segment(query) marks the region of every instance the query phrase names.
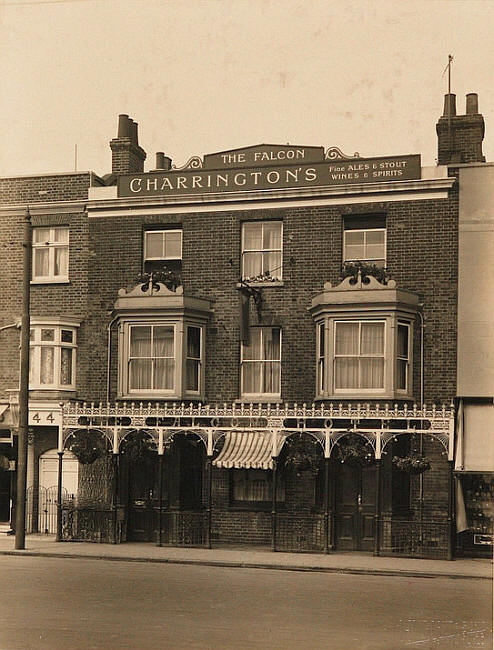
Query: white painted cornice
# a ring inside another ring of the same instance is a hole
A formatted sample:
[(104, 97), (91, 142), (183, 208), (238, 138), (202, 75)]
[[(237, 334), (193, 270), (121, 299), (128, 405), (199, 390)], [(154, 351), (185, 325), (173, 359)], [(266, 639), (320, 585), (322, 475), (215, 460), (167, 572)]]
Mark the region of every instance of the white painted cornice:
[(112, 197), (108, 196), (100, 199), (95, 198), (98, 194), (97, 188), (92, 188), (87, 206), (90, 217), (127, 216), (152, 213), (157, 214), (193, 212), (244, 210), (248, 207), (257, 208), (278, 208), (333, 205), (398, 201), (445, 199), (457, 179), (445, 177), (420, 180), (400, 181), (332, 186), (327, 186), (236, 192), (229, 192), (172, 196), (160, 196), (128, 198), (116, 198), (116, 187)]

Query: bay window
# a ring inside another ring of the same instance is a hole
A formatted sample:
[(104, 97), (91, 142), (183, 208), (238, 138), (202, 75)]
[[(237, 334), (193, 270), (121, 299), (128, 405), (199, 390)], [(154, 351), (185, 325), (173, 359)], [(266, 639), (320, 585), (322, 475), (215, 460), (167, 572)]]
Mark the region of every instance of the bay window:
[(76, 325), (72, 323), (64, 323), (51, 321), (38, 323), (33, 318), (30, 333), (30, 358), (29, 381), (30, 389), (49, 390), (75, 390), (75, 358), (77, 345), (76, 340)]
[(249, 345), (242, 344), (241, 351), (241, 389), (242, 397), (263, 397), (268, 398), (279, 397), (281, 393), (281, 328), (261, 327), (253, 327), (250, 331), (250, 340)]
[(119, 396), (127, 397), (182, 398), (188, 397), (197, 398), (203, 393), (204, 376), (203, 352), (204, 325), (187, 323), (180, 319), (164, 319), (122, 320), (120, 324), (120, 349)]
[(393, 279), (383, 285), (371, 276), (365, 281), (353, 282), (349, 276), (336, 286), (326, 282), (323, 292), (314, 297), (310, 309), (316, 325), (316, 397), (320, 399), (330, 398), (345, 399), (359, 398), (394, 399), (413, 399), (413, 327), (418, 309), (418, 295), (405, 289), (398, 289)]

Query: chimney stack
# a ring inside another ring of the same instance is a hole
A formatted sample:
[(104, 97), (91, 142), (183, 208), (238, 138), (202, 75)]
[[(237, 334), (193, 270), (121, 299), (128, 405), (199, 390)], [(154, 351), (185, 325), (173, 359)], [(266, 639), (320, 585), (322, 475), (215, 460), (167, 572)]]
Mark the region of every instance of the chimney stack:
[(479, 162), (486, 162), (482, 152), (482, 144), (485, 128), (483, 116), (478, 113), (478, 97), (476, 93), (466, 94), (466, 115), (456, 115), (456, 96), (451, 93), (444, 96), (444, 111), (436, 126), (436, 130), (438, 137), (438, 165)]
[(144, 161), (146, 158), (146, 152), (138, 145), (138, 124), (125, 114), (120, 114), (118, 120), (118, 126), (117, 137), (110, 141), (110, 146), (112, 153), (112, 174), (117, 175), (121, 174), (142, 173), (144, 170)]

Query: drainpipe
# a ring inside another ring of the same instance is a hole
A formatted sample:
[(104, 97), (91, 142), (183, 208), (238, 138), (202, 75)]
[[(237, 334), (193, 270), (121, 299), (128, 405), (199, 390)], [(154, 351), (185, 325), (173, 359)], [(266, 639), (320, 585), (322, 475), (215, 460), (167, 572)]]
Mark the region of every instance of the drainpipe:
[(115, 316), (110, 322), (107, 327), (107, 384), (106, 389), (107, 402), (110, 402), (110, 386), (111, 364), (111, 328), (113, 324), (117, 321), (118, 317), (119, 316)]

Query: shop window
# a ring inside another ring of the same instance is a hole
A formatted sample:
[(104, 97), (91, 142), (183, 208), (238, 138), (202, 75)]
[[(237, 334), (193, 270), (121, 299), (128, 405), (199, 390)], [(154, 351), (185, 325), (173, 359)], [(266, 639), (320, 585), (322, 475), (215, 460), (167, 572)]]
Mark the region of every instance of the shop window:
[(63, 282), (68, 281), (69, 247), (69, 227), (34, 227), (32, 231), (32, 282), (50, 283)]
[(76, 340), (76, 327), (72, 325), (44, 323), (32, 326), (30, 330), (30, 389), (75, 390)]
[(376, 216), (366, 217), (367, 216), (357, 217), (347, 217), (344, 222), (343, 245), (343, 263), (363, 262), (381, 267), (384, 267), (386, 263), (386, 232), (385, 221), (383, 217)]
[[(230, 500), (232, 505), (245, 506), (265, 505), (267, 508), (272, 502), (272, 478), (273, 474), (271, 470), (255, 469), (233, 469), (231, 472), (230, 492), (231, 496)], [(285, 498), (285, 492), (284, 483), (282, 477), (278, 474), (277, 481), (277, 502), (284, 502)]]
[(261, 399), (279, 398), (281, 393), (281, 329), (268, 327), (253, 327), (250, 331), (250, 345), (242, 344), (241, 351), (241, 393), (243, 398)]
[(268, 277), (274, 280), (282, 280), (282, 221), (265, 221), (263, 222), (246, 222), (242, 224), (242, 278), (247, 281), (262, 281), (262, 277)]
[(160, 271), (166, 269), (180, 275), (182, 267), (182, 229), (167, 229), (165, 230), (148, 230), (144, 232), (144, 272)]
[(119, 386), (119, 395), (123, 397), (127, 396), (163, 398), (197, 398), (202, 394), (204, 381), (203, 354), (204, 326), (189, 324), (180, 319), (162, 319), (153, 321), (121, 321), (121, 336)]

